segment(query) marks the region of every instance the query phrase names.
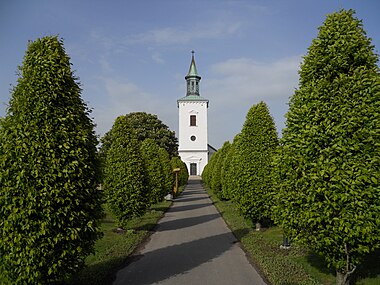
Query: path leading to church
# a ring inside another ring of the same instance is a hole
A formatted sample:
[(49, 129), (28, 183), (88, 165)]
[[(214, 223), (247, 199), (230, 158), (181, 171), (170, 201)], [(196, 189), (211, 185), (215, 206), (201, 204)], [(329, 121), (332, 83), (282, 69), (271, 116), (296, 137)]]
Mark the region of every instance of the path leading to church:
[(182, 284), (186, 285), (195, 284), (221, 285), (225, 284), (254, 285), (265, 285), (265, 283), (247, 259), (244, 252), (239, 246), (235, 237), (228, 228), (208, 196), (201, 184), (200, 178), (191, 178), (181, 196), (175, 200), (172, 206), (159, 223), (156, 231), (142, 250), (134, 256), (134, 261), (118, 272), (114, 284), (118, 285), (123, 284), (139, 285), (148, 284)]

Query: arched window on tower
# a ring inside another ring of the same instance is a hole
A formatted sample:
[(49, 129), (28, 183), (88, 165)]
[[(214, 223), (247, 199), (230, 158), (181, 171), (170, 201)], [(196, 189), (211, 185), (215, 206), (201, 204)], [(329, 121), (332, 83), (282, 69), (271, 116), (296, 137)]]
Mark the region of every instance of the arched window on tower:
[(190, 115), (190, 126), (196, 126), (196, 115)]

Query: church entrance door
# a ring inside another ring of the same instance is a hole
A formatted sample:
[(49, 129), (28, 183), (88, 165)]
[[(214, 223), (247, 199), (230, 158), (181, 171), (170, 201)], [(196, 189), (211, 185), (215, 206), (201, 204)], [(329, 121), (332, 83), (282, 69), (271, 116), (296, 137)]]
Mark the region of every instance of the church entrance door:
[(197, 164), (195, 163), (190, 163), (190, 175), (197, 175)]

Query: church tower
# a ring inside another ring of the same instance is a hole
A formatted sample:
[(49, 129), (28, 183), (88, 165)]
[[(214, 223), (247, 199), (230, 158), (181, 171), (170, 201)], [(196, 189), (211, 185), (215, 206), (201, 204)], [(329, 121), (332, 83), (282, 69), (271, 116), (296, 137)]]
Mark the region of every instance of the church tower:
[(194, 51), (192, 51), (192, 59), (188, 73), (185, 78), (187, 87), (186, 96), (176, 101), (179, 109), (179, 154), (183, 162), (186, 163), (190, 175), (201, 175), (204, 168), (208, 161), (208, 139), (207, 120), (208, 100), (200, 96), (199, 90), (201, 77), (198, 74), (194, 57)]

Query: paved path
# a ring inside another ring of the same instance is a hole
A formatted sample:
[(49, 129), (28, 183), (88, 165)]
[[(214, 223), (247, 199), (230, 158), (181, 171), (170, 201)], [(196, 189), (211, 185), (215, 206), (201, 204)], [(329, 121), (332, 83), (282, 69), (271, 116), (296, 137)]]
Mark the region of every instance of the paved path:
[(201, 285), (205, 284), (214, 285), (246, 285), (265, 285), (265, 283), (246, 258), (245, 254), (238, 244), (236, 239), (226, 225), (202, 186), (199, 178), (192, 178), (179, 198), (176, 199), (172, 206), (160, 221), (156, 231), (151, 237), (144, 249), (137, 253), (134, 261), (118, 272), (116, 280), (113, 284), (118, 285), (122, 284), (135, 285), (151, 284), (182, 285)]

